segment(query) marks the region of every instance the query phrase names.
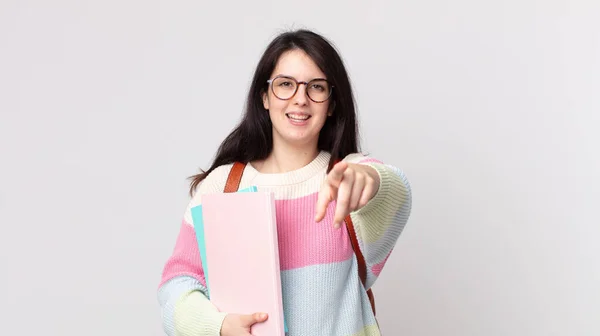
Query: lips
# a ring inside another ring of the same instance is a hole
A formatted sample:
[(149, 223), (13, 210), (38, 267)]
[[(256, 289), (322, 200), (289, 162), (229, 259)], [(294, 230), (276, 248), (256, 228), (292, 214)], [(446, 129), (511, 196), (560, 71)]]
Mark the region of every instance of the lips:
[(291, 112), (293, 113), (286, 113), (286, 116), (290, 119), (296, 121), (303, 121), (308, 120), (311, 116), (311, 115), (304, 113), (295, 113)]

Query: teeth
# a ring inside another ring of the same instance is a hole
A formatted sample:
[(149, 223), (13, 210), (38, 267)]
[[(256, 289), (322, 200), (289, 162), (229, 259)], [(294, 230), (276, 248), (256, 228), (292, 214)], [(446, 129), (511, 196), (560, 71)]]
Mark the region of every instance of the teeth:
[(303, 115), (291, 114), (287, 114), (288, 117), (295, 120), (306, 120), (311, 116), (307, 115)]

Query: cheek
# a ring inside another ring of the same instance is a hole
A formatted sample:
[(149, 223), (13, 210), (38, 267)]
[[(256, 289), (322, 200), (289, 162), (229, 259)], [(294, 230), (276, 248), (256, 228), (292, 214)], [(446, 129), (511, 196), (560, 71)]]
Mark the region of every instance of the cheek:
[(285, 110), (288, 104), (288, 101), (284, 101), (270, 95), (268, 103), (269, 103), (269, 110), (273, 112), (277, 112), (279, 113)]
[(320, 118), (325, 119), (328, 117), (328, 105), (326, 104), (321, 104), (317, 106), (316, 106), (314, 110), (315, 114), (319, 115)]
[(285, 117), (284, 113), (286, 110), (287, 104), (280, 100), (276, 99), (274, 100), (270, 100), (269, 105), (269, 114), (272, 121), (272, 122), (277, 123), (283, 118), (281, 117)]

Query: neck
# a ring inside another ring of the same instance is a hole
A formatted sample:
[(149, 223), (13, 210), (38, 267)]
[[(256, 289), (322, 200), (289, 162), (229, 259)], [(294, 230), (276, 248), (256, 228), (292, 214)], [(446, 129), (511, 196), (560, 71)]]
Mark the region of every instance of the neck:
[(285, 173), (299, 169), (307, 165), (315, 159), (319, 155), (319, 151), (316, 145), (299, 147), (274, 143), (273, 150), (265, 160), (257, 164), (256, 165), (256, 169), (262, 173)]

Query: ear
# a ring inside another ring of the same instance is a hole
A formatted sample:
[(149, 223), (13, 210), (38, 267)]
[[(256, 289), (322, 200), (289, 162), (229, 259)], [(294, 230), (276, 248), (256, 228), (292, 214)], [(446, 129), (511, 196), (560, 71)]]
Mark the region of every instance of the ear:
[(268, 95), (266, 92), (263, 92), (262, 95), (263, 105), (265, 109), (265, 110), (269, 110), (269, 106)]

